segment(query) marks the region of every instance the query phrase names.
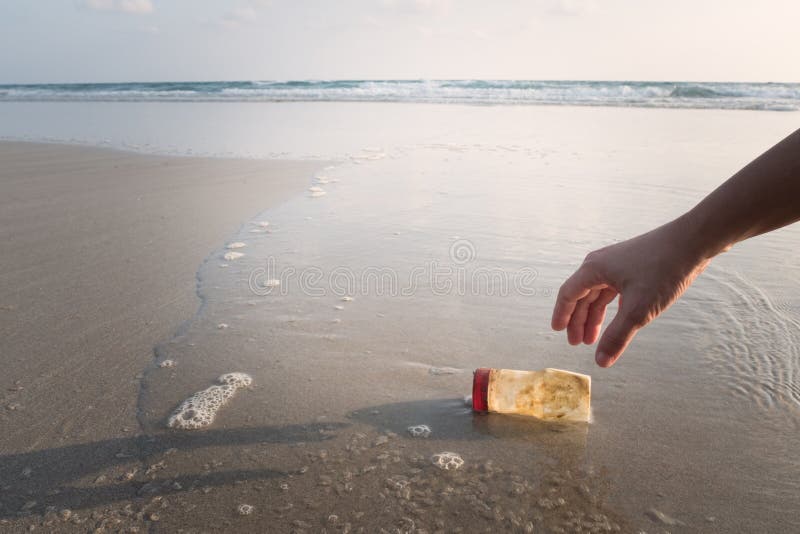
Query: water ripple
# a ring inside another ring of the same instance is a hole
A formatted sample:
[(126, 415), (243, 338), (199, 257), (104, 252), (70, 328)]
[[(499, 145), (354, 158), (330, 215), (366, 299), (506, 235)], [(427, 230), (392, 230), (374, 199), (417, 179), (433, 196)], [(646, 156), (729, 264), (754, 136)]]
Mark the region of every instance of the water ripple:
[(709, 270), (704, 277), (716, 285), (715, 290), (725, 295), (725, 304), (715, 309), (716, 316), (711, 319), (717, 323), (719, 341), (707, 352), (719, 376), (729, 381), (734, 395), (748, 401), (754, 401), (765, 410), (781, 406), (800, 408), (800, 384), (797, 379), (800, 366), (800, 322), (789, 307), (775, 303), (769, 295), (756, 285), (737, 272), (718, 269)]

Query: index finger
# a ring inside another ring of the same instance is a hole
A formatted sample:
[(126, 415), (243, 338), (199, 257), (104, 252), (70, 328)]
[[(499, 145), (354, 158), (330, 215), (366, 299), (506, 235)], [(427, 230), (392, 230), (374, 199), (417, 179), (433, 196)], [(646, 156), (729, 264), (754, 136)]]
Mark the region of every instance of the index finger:
[(559, 331), (566, 328), (575, 309), (577, 302), (581, 299), (587, 296), (592, 289), (608, 287), (607, 285), (598, 281), (595, 274), (584, 266), (582, 266), (560, 286), (552, 317), (551, 324), (552, 328)]

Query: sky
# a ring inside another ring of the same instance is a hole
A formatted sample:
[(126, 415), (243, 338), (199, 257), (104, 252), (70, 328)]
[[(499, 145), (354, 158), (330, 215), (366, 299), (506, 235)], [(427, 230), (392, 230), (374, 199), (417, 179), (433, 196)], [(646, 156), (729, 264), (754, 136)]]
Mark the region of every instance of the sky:
[(0, 5), (0, 83), (328, 79), (505, 79), (763, 81), (800, 82), (800, 0), (231, 0), (1, 0)]

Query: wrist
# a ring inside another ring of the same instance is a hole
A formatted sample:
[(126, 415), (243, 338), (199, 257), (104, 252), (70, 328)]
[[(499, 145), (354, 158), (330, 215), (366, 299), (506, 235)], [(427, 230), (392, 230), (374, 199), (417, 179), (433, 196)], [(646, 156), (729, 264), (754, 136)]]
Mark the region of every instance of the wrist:
[(670, 232), (678, 241), (689, 258), (696, 263), (704, 263), (716, 256), (730, 249), (735, 242), (716, 228), (712, 221), (708, 220), (703, 214), (693, 209), (669, 223)]

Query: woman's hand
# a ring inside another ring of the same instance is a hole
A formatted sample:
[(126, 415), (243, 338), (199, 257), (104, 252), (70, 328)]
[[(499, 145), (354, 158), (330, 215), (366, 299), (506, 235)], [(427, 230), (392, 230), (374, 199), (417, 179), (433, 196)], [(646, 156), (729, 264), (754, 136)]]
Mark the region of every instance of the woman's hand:
[(682, 218), (642, 235), (589, 253), (580, 267), (560, 288), (552, 319), (552, 328), (559, 331), (566, 328), (569, 344), (576, 345), (580, 343), (592, 344), (598, 339), (608, 305), (619, 295), (620, 299), (617, 314), (605, 330), (596, 350), (596, 363), (603, 367), (610, 367), (626, 349), (638, 331), (662, 313), (680, 297), (707, 265), (710, 260), (682, 234), (689, 231), (689, 224)]
[(608, 304), (620, 295), (619, 311), (604, 332), (597, 349), (596, 360), (600, 366), (607, 367), (613, 364), (625, 350), (637, 332), (663, 312), (682, 295), (715, 255), (729, 249), (734, 243), (777, 229), (800, 219), (800, 128), (745, 167), (707, 196), (691, 210), (674, 221), (635, 238), (600, 249), (589, 254), (582, 265), (561, 287), (552, 317), (552, 327), (556, 330), (567, 329), (569, 342), (574, 345), (581, 343), (593, 344), (598, 338)]

